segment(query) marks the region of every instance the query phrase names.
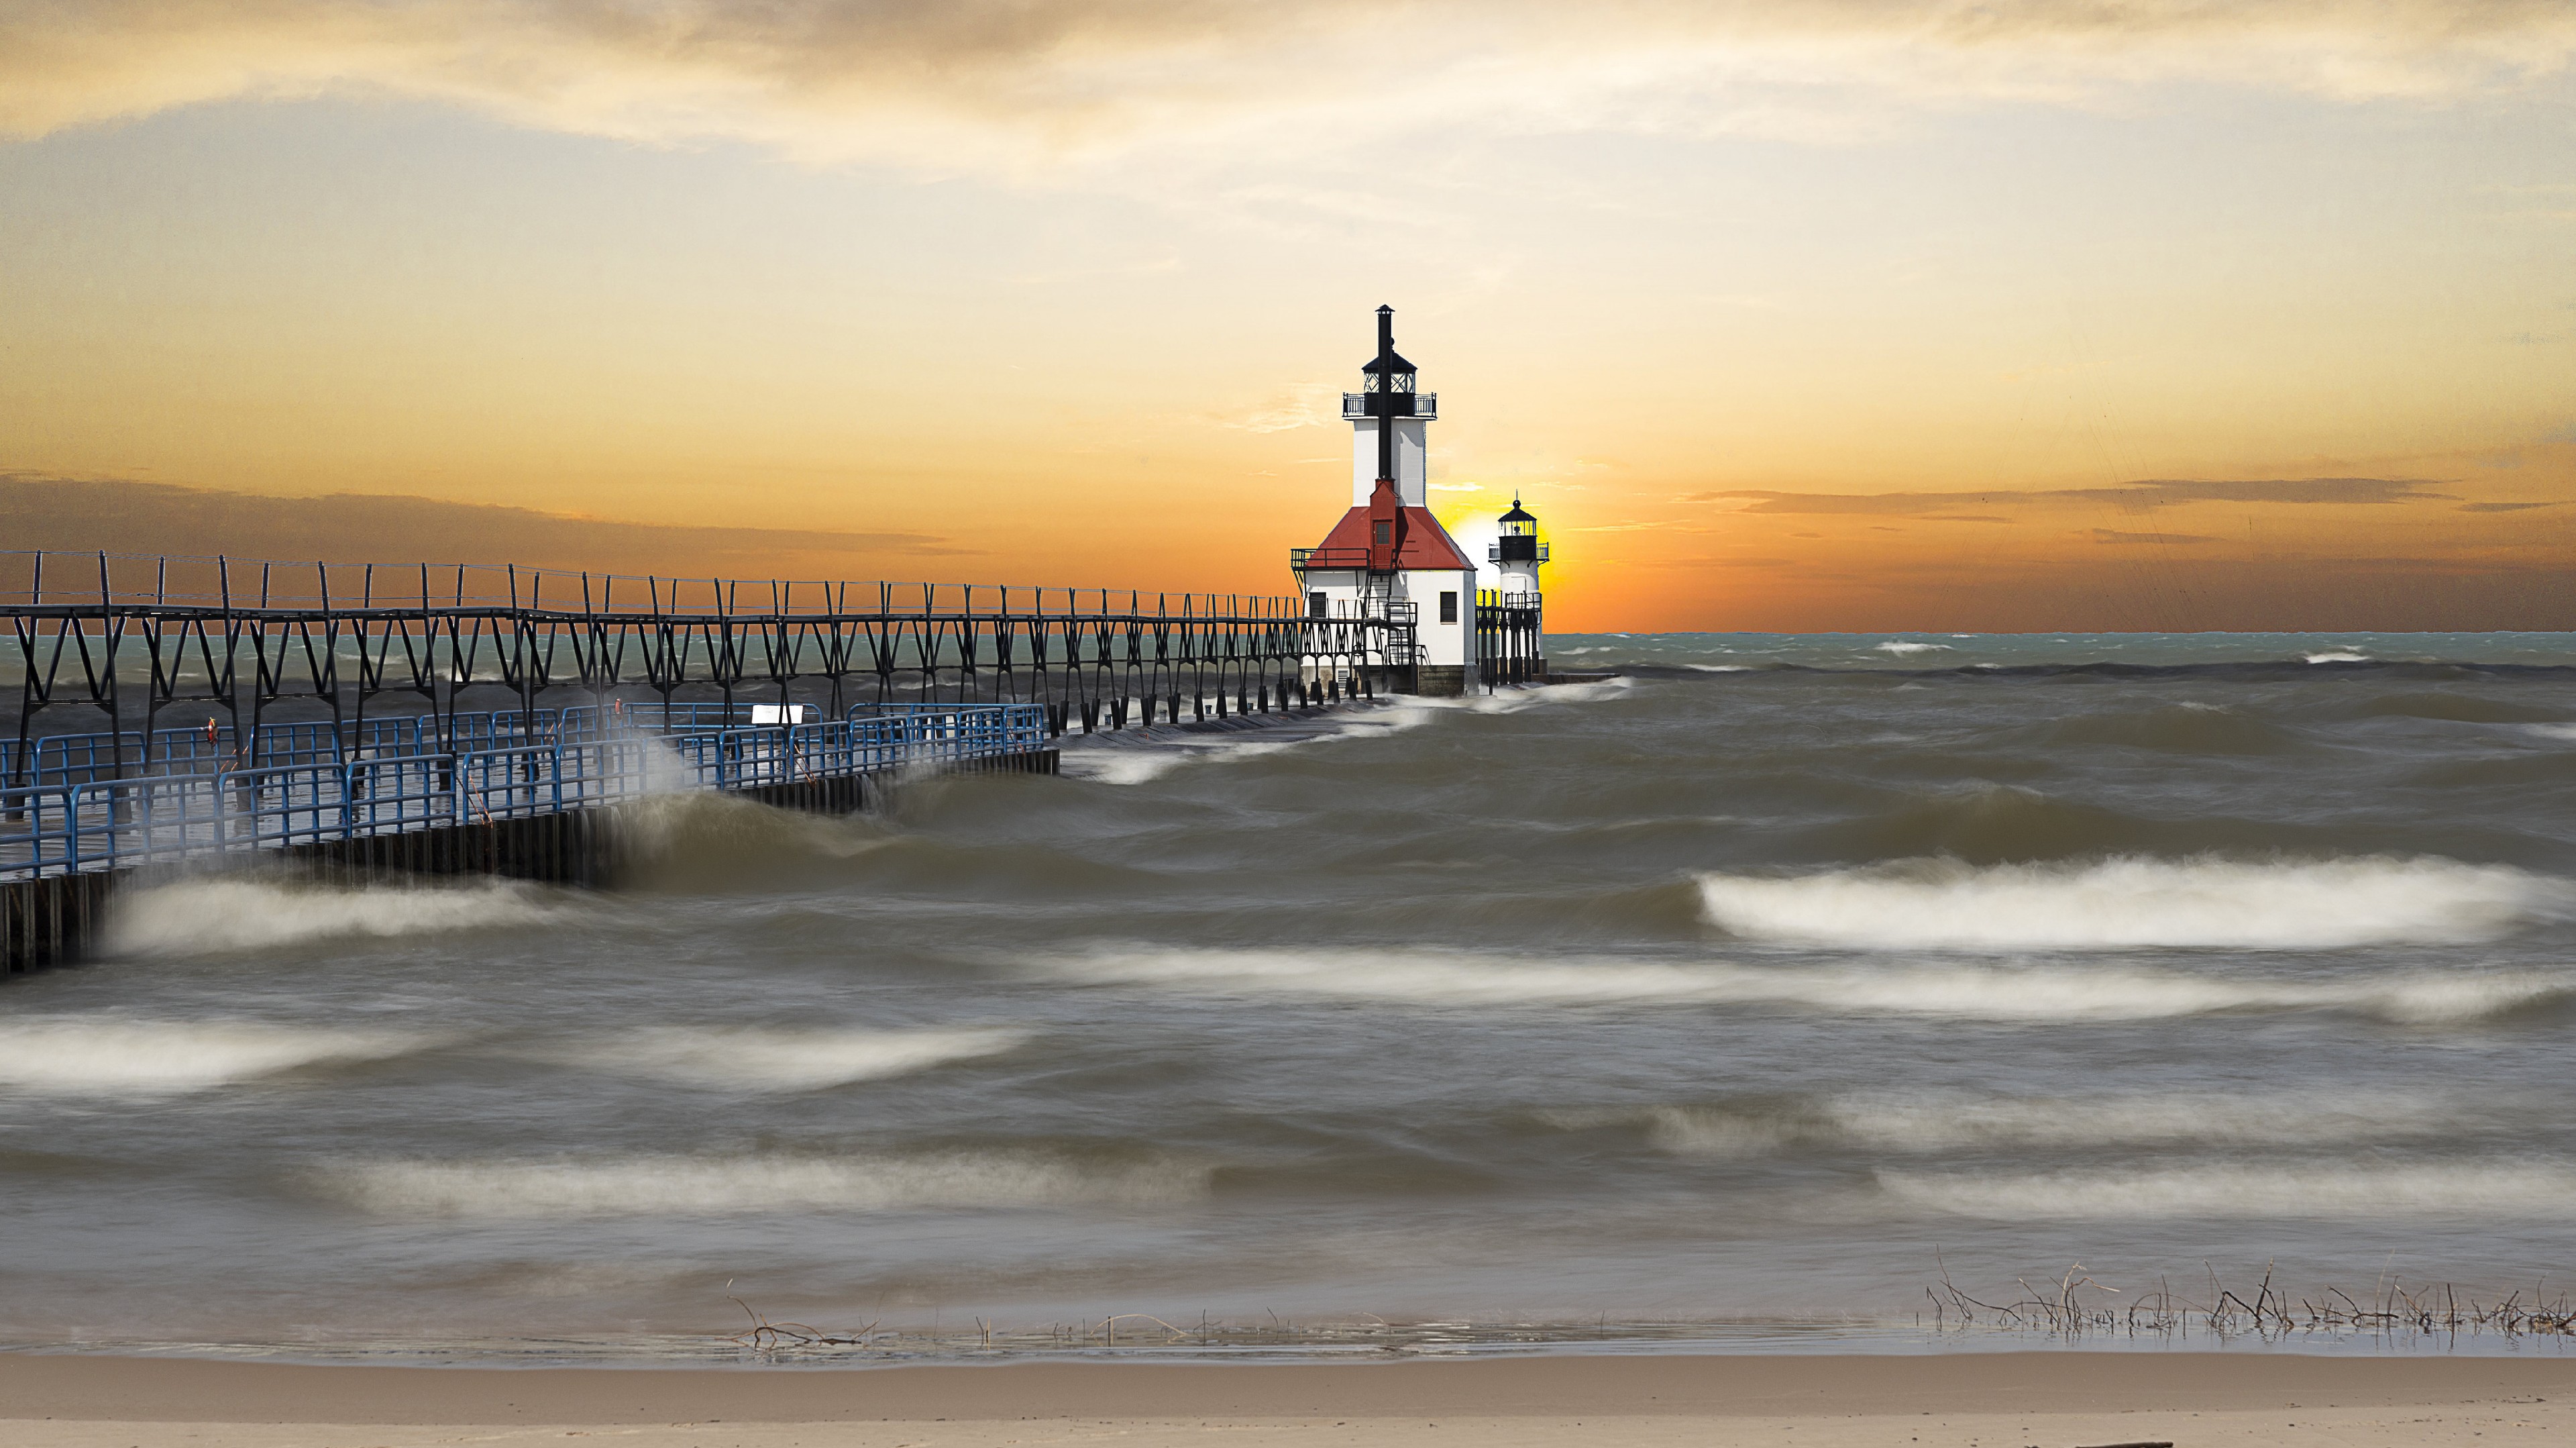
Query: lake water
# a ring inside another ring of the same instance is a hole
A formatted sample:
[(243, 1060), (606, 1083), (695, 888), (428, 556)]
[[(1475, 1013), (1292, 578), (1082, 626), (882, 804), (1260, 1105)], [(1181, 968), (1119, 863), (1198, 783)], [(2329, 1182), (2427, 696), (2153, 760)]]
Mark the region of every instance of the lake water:
[(1513, 1322), (1910, 1329), (1938, 1272), (1986, 1295), (2071, 1265), (2127, 1289), (2260, 1277), (2362, 1292), (2390, 1274), (2498, 1294), (2570, 1265), (2576, 1228), (2576, 637), (2552, 636), (1664, 637), (1558, 638), (1555, 663), (1626, 668), (1614, 682), (1352, 711), (1320, 738), (1067, 751), (1067, 775), (918, 781), (882, 817), (802, 817), (710, 795), (659, 798), (632, 819), (650, 859), (628, 889), (592, 895), (507, 884), (330, 890), (217, 874), (130, 897), (105, 960), (0, 987), (0, 1339), (493, 1351), (554, 1340), (637, 1354), (714, 1340), (758, 1309), (822, 1326), (1025, 1330), (1123, 1312), (1228, 1323)]

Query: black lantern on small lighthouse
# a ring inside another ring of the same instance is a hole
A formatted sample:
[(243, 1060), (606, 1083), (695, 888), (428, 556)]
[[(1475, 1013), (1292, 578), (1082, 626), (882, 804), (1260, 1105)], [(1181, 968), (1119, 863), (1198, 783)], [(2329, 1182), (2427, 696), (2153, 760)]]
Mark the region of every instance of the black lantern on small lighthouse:
[(1501, 581), (1501, 592), (1506, 596), (1524, 594), (1535, 596), (1539, 593), (1538, 567), (1548, 560), (1548, 544), (1538, 536), (1538, 519), (1524, 508), (1519, 497), (1515, 496), (1512, 508), (1498, 519), (1498, 536), (1489, 548), (1488, 561), (1496, 565)]

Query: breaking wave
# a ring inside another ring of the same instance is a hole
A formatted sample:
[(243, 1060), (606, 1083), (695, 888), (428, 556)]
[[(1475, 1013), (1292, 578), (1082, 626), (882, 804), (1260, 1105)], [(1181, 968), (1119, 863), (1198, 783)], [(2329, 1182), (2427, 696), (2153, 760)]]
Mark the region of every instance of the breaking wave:
[(251, 878), (212, 876), (185, 880), (117, 895), (108, 916), (103, 945), (114, 954), (168, 956), (270, 948), (335, 937), (383, 937), (537, 924), (567, 917), (572, 909), (531, 886), (504, 880), (451, 886), (379, 885), (352, 888), (297, 884)]
[(890, 840), (882, 825), (864, 815), (831, 815), (780, 808), (745, 797), (708, 791), (654, 793), (618, 806), (611, 816), (631, 863), (656, 876), (724, 876), (730, 867), (754, 861), (764, 865), (786, 858), (847, 859), (884, 846)]
[(2576, 904), (2570, 883), (2501, 865), (2472, 865), (2434, 857), (2248, 862), (2209, 857), (2179, 860), (2122, 857), (2088, 863), (1972, 865), (1949, 859), (1920, 859), (1797, 877), (1706, 874), (1699, 881), (1709, 921), (1737, 937), (1874, 950), (2111, 950), (2157, 946), (2291, 950), (2490, 940), (2531, 922), (2564, 918)]
[(1879, 1170), (1880, 1188), (1902, 1203), (1960, 1215), (2001, 1220), (2131, 1219), (2499, 1217), (2552, 1220), (2576, 1219), (2576, 1170), (2558, 1162), (2491, 1160), (2373, 1165), (2211, 1165), (2111, 1172), (2072, 1171), (1995, 1176)]
[(2431, 1136), (2459, 1130), (2482, 1119), (2458, 1101), (2393, 1093), (2324, 1093), (2250, 1097), (2229, 1092), (2079, 1097), (1983, 1097), (1954, 1094), (1899, 1095), (1865, 1093), (1812, 1099), (1792, 1098), (1709, 1105), (1667, 1105), (1608, 1112), (1553, 1112), (1549, 1123), (1567, 1128), (1620, 1124), (1641, 1125), (1654, 1148), (1682, 1156), (1752, 1157), (1801, 1148), (1901, 1153), (2099, 1146), (2225, 1145), (2294, 1145)]
[(1617, 697), (1634, 686), (1625, 676), (1604, 680), (1515, 688), (1454, 698), (1403, 695), (1326, 716), (1331, 728), (1286, 739), (1252, 737), (1192, 736), (1133, 743), (1079, 745), (1062, 750), (1059, 767), (1064, 775), (1096, 783), (1131, 786), (1157, 780), (1188, 764), (1238, 761), (1332, 741), (1374, 738), (1422, 727), (1450, 716), (1512, 714), (1547, 705), (1590, 703)]
[(2059, 966), (1950, 965), (1750, 966), (1725, 962), (1684, 964), (1612, 959), (1544, 961), (1425, 951), (1187, 951), (1103, 950), (1043, 967), (1061, 976), (1093, 984), (1141, 985), (1220, 993), (1256, 993), (1458, 1006), (1617, 1005), (1677, 1002), (1806, 1008), (1826, 1012), (1942, 1016), (2014, 1022), (2140, 1020), (2230, 1012), (2341, 1010), (2406, 1024), (2458, 1023), (2497, 1017), (2576, 996), (2576, 976), (2564, 973), (2419, 971), (2315, 980), (2224, 977), (2154, 969)]
[(2253, 755), (2281, 753), (2300, 744), (2296, 735), (2278, 725), (2244, 716), (2223, 706), (2183, 700), (2175, 704), (2134, 711), (2079, 715), (2028, 730), (2025, 737), (2044, 744), (2077, 746), (2108, 745), (2184, 754)]
[(1169, 741), (1063, 749), (1060, 758), (1060, 770), (1065, 776), (1096, 783), (1127, 785), (1147, 783), (1187, 764), (1225, 762), (1282, 752), (1330, 735), (1298, 740), (1227, 740), (1215, 743)]
[(677, 1027), (640, 1030), (580, 1047), (572, 1060), (594, 1070), (647, 1077), (689, 1085), (757, 1092), (803, 1091), (910, 1074), (953, 1062), (1003, 1053), (1025, 1041), (1026, 1032), (997, 1028), (852, 1031), (789, 1030), (748, 1027)]
[(0, 1023), (0, 1087), (50, 1094), (159, 1095), (196, 1092), (321, 1064), (393, 1057), (422, 1048), (429, 1039), (412, 1033), (277, 1026), (253, 1022), (177, 1022), (140, 1020), (56, 1018)]
[(2564, 723), (2568, 712), (2560, 706), (2450, 692), (2417, 692), (2374, 697), (2344, 706), (2339, 712), (2356, 719), (2407, 718), (2446, 722), (2482, 724), (2537, 724)]
[(1205, 1196), (1212, 1174), (1207, 1166), (1170, 1161), (1088, 1164), (1036, 1152), (999, 1151), (876, 1156), (662, 1155), (350, 1163), (320, 1172), (311, 1183), (322, 1194), (378, 1215), (519, 1218), (685, 1215), (1161, 1204)]

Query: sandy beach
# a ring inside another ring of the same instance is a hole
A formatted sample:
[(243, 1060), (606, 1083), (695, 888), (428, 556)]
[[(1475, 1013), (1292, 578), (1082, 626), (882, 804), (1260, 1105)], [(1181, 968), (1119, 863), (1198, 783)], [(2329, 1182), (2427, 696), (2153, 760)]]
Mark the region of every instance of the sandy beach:
[(2576, 1358), (2332, 1358), (2260, 1354), (2041, 1352), (1912, 1357), (1651, 1356), (1240, 1365), (1049, 1363), (838, 1370), (552, 1369), (352, 1367), (34, 1354), (0, 1357), (0, 1442), (38, 1448), (399, 1448), (600, 1438), (636, 1448), (793, 1448), (797, 1445), (934, 1448), (1067, 1444), (1535, 1444), (1583, 1440), (1640, 1444), (1959, 1445), (2359, 1445), (2548, 1443), (2576, 1436)]

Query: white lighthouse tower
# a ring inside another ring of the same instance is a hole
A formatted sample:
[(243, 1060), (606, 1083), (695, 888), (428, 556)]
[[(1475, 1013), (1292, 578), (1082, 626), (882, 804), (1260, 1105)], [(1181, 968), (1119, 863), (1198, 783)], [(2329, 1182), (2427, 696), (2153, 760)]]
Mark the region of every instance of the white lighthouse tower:
[(1519, 496), (1514, 497), (1512, 508), (1498, 519), (1498, 536), (1489, 549), (1489, 561), (1495, 565), (1500, 583), (1499, 592), (1507, 598), (1527, 594), (1534, 605), (1541, 593), (1538, 568), (1549, 560), (1548, 545), (1538, 537), (1538, 520), (1525, 509)]
[(1391, 307), (1378, 308), (1377, 353), (1363, 368), (1363, 390), (1343, 395), (1343, 416), (1354, 425), (1352, 507), (1316, 548), (1292, 550), (1291, 560), (1312, 617), (1384, 618), (1413, 624), (1419, 652), (1412, 685), (1424, 694), (1460, 695), (1476, 684), (1476, 567), (1427, 508), (1427, 423), (1437, 418), (1437, 396), (1417, 388), (1417, 368), (1394, 351)]
[(1498, 587), (1479, 595), (1478, 644), (1480, 671), (1488, 685), (1546, 682), (1540, 567), (1549, 560), (1549, 545), (1538, 536), (1538, 521), (1515, 495), (1512, 508), (1497, 520), (1497, 535), (1487, 549)]

